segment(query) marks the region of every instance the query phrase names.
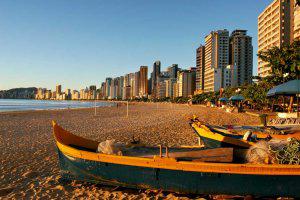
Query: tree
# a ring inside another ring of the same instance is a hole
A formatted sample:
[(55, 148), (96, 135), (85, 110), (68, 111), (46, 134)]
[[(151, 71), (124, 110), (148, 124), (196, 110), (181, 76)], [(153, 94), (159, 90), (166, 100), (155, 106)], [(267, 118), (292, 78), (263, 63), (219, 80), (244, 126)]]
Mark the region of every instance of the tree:
[(300, 41), (295, 41), (290, 45), (288, 45), (280, 47), (275, 46), (265, 51), (262, 51), (258, 53), (258, 57), (263, 61), (267, 63), (270, 68), (271, 66), (272, 74), (265, 78), (265, 81), (271, 83), (275, 85), (277, 85), (290, 80), (296, 79), (298, 74), (300, 73)]

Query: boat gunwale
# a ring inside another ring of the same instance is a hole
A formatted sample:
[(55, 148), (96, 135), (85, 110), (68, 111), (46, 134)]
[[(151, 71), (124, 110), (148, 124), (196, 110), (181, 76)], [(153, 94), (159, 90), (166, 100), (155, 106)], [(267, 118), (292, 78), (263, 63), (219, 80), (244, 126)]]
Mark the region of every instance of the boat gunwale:
[(55, 123), (53, 123), (53, 132), (56, 142), (57, 148), (65, 155), (70, 156), (74, 158), (100, 162), (116, 164), (133, 166), (153, 168), (158, 168), (172, 170), (177, 170), (208, 173), (216, 173), (235, 174), (268, 175), (287, 175), (289, 176), (300, 175), (300, 166), (296, 165), (284, 165), (274, 164), (270, 165), (262, 164), (248, 164), (226, 163), (217, 163), (199, 162), (177, 161), (173, 158), (169, 158), (157, 156), (155, 156), (152, 158), (147, 158), (127, 156), (111, 155), (100, 153), (92, 152), (81, 150), (75, 148), (65, 144), (56, 137), (55, 126), (59, 127), (65, 131), (65, 130)]
[[(200, 126), (194, 122), (194, 123), (191, 124), (192, 128), (201, 136), (214, 140), (221, 142), (229, 143), (230, 144), (239, 146), (243, 147), (247, 147), (247, 148), (253, 145), (255, 144), (252, 142), (246, 141), (244, 140), (242, 141), (238, 139), (230, 137), (231, 136), (226, 136), (219, 133), (215, 133), (210, 130), (207, 126), (201, 124)], [(202, 132), (201, 129), (203, 130)], [(201, 132), (200, 134), (200, 130)]]

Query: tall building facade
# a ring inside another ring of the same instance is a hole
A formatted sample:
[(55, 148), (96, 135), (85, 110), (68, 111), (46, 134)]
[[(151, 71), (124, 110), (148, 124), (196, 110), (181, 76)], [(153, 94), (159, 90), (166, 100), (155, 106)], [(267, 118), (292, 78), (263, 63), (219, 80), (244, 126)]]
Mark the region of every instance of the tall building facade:
[(156, 98), (157, 90), (157, 85), (158, 77), (160, 76), (161, 70), (161, 62), (159, 61), (155, 61), (153, 65), (153, 70), (151, 80), (152, 78), (152, 89), (151, 94), (153, 98)]
[[(174, 98), (174, 84), (176, 84), (177, 78), (169, 78), (171, 79), (169, 79), (165, 81), (166, 87), (166, 97), (173, 98)], [(177, 75), (175, 76), (177, 77)]]
[(142, 97), (147, 97), (148, 95), (148, 67), (146, 66), (141, 66), (140, 69), (140, 81), (139, 96)]
[(134, 85), (131, 87), (135, 88), (132, 90), (134, 91), (133, 96), (135, 98), (139, 97), (140, 80), (140, 72), (138, 71), (139, 72), (135, 72), (134, 81)]
[(194, 94), (195, 89), (196, 75), (196, 68), (190, 68), (190, 70), (185, 70), (178, 72), (177, 78), (178, 96), (181, 97), (189, 97), (189, 96)]
[(170, 78), (175, 79), (177, 78), (177, 74), (179, 67), (178, 69), (178, 64), (172, 64), (172, 66), (168, 67), (167, 70), (168, 74)]
[(231, 74), (232, 78), (237, 81), (232, 82), (231, 85), (232, 86), (236, 87), (246, 83), (250, 84), (252, 82), (253, 64), (253, 54), (252, 37), (248, 36), (246, 30), (234, 30), (231, 34), (230, 38), (229, 55), (229, 64), (234, 66), (235, 70), (233, 74)]
[(204, 78), (204, 92), (208, 92), (217, 91), (224, 86), (223, 81), (224, 73), (223, 69), (229, 64), (229, 31), (225, 29), (223, 30), (213, 31), (208, 35), (205, 38), (205, 59)]
[(205, 46), (199, 45), (201, 46), (197, 48), (196, 53), (196, 91), (204, 91), (204, 81), (205, 75), (204, 77), (205, 67)]
[(294, 9), (293, 18), (293, 33), (294, 31), (293, 35), (293, 39), (296, 40), (300, 40), (300, 5), (296, 5), (295, 0), (293, 0)]
[[(267, 50), (275, 46), (280, 47), (289, 44), (293, 40), (294, 36), (294, 29), (293, 31), (294, 23), (294, 14), (295, 0), (274, 0), (271, 4), (267, 6), (263, 12), (258, 16), (258, 52)], [(271, 68), (267, 65), (269, 64), (264, 62), (258, 57), (258, 76), (265, 77), (271, 74)]]
[(106, 87), (105, 90), (105, 97), (108, 98), (110, 97), (110, 93), (111, 89), (110, 90), (112, 79), (113, 78), (106, 78), (105, 87)]
[(58, 96), (62, 93), (62, 89), (61, 85), (57, 85), (56, 88), (56, 95), (58, 95)]
[(135, 94), (137, 93), (135, 90), (135, 86), (134, 88), (135, 84), (135, 73), (130, 73), (129, 76), (129, 82), (130, 84), (129, 85), (131, 86), (130, 97), (131, 99), (135, 98)]
[[(105, 93), (106, 87), (106, 83), (104, 82), (101, 83), (100, 91), (100, 95), (102, 99), (105, 99), (106, 91)], [(80, 97), (81, 95), (81, 90), (80, 92)]]

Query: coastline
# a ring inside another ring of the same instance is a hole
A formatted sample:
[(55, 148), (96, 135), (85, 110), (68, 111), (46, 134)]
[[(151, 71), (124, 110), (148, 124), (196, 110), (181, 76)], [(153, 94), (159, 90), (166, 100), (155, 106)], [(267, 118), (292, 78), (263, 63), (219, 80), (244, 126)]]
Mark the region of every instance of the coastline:
[[(15, 113), (26, 112), (41, 111), (58, 110), (56, 111), (63, 110), (78, 109), (95, 108), (95, 106), (90, 104), (91, 105), (83, 106), (83, 107), (80, 105), (75, 105), (75, 108), (74, 105), (65, 105), (65, 107), (58, 107), (60, 106), (58, 103), (56, 107), (42, 107), (38, 108), (39, 105), (37, 103), (37, 108), (27, 108), (26, 109), (27, 105), (24, 105), (24, 108), (19, 109), (3, 110), (0, 109), (0, 113), (0, 114), (7, 113)], [(81, 101), (79, 102), (86, 103), (93, 103), (95, 102), (100, 103), (98, 102), (102, 103), (111, 104), (109, 105), (98, 105), (96, 106), (97, 108), (102, 107), (108, 107), (115, 106), (115, 103), (113, 102), (95, 101)], [(31, 102), (35, 100), (38, 101), (44, 101), (44, 100), (30, 99), (3, 99), (6, 100), (12, 100), (31, 101)], [(54, 100), (53, 101), (68, 103), (68, 100)], [(47, 101), (52, 101), (52, 100), (45, 100), (46, 102), (45, 103), (49, 102)], [(1, 109), (1, 101), (0, 102), (0, 107)], [(4, 103), (4, 109), (6, 105)], [(15, 106), (20, 106), (16, 104)], [(77, 101), (73, 101), (71, 102), (75, 102)]]
[[(6, 140), (0, 140), (0, 168), (1, 172), (0, 179), (0, 198), (12, 199), (43, 198), (67, 198), (116, 198), (138, 199), (161, 198), (172, 197), (177, 199), (177, 194), (171, 193), (154, 192), (150, 190), (143, 190), (139, 191), (122, 188), (116, 189), (109, 187), (74, 181), (63, 181), (60, 176), (56, 148), (52, 134), (51, 121), (54, 120), (68, 131), (96, 141), (103, 141), (110, 139), (125, 143), (131, 141), (133, 136), (138, 139), (143, 143), (154, 146), (160, 145), (169, 146), (194, 145), (198, 144), (198, 139), (188, 123), (187, 117), (194, 114), (198, 115), (201, 120), (211, 124), (220, 125), (225, 124), (254, 125), (259, 124), (259, 118), (241, 113), (227, 113), (223, 110), (199, 106), (175, 105), (172, 110), (170, 104), (160, 103), (156, 104), (148, 103), (135, 103), (130, 105), (129, 117), (126, 116), (126, 106), (112, 107), (102, 107), (97, 110), (97, 116), (94, 115), (94, 108), (85, 108), (65, 110), (46, 110), (4, 113), (0, 114), (0, 136)], [(184, 199), (189, 199), (189, 195), (180, 195)]]

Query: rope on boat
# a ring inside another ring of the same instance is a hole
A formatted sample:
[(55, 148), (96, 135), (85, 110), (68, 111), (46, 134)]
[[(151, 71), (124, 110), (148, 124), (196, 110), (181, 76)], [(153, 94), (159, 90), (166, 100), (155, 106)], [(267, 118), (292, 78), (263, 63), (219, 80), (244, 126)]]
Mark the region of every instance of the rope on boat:
[(273, 153), (279, 165), (280, 164), (299, 165), (300, 163), (300, 141), (294, 138), (291, 138), (287, 144), (281, 148), (276, 150), (269, 146), (269, 151)]

